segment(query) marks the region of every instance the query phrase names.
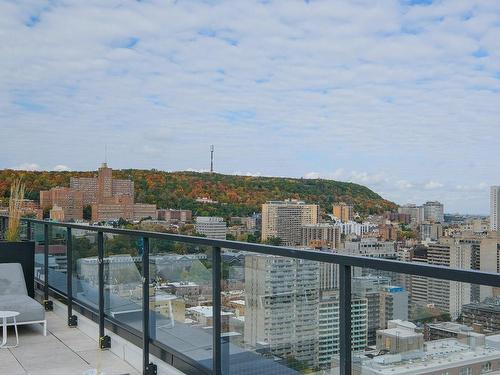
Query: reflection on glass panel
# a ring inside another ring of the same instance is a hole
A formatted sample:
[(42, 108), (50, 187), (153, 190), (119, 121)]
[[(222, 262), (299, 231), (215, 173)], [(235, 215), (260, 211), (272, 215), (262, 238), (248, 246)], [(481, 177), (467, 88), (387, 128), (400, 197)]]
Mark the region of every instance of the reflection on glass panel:
[(25, 221), (20, 221), (20, 230), (19, 232), (21, 241), (22, 240), (27, 240), (28, 238), (28, 230), (27, 222)]
[(212, 328), (213, 324), (212, 303), (212, 273), (211, 248), (170, 241), (151, 239), (150, 246), (151, 253), (150, 258), (150, 307), (152, 312), (151, 327), (151, 336), (186, 355), (206, 368), (212, 368)]
[(44, 236), (44, 224), (33, 224), (33, 239), (35, 242), (35, 279), (44, 280), (44, 241), (45, 243)]
[(223, 367), (226, 373), (235, 374), (267, 374), (322, 373), (322, 368), (330, 368), (336, 364), (335, 357), (338, 353), (338, 327), (339, 309), (338, 290), (321, 288), (320, 276), (326, 271), (319, 262), (243, 252), (224, 250), (222, 255), (223, 261), (222, 313)]
[(97, 309), (98, 307), (98, 265), (97, 256), (98, 252), (97, 247), (97, 233), (93, 231), (73, 229), (72, 233), (73, 265), (72, 263), (73, 277), (73, 298), (88, 305)]
[(105, 314), (131, 326), (137, 330), (142, 331), (142, 257), (144, 246), (142, 237), (120, 235), (108, 233), (104, 233), (104, 285), (105, 307)]
[(419, 276), (388, 272), (384, 272), (363, 268), (353, 268), (352, 291), (357, 297), (366, 299), (368, 303), (368, 347), (362, 352), (353, 353), (353, 366), (358, 373), (375, 375), (392, 373), (425, 374), (460, 374), (464, 373), (477, 374), (500, 370), (500, 326), (491, 323), (500, 317), (500, 305), (494, 288)]
[(66, 277), (67, 267), (67, 243), (66, 239), (67, 231), (65, 227), (51, 226), (49, 228), (48, 264), (49, 270), (49, 285), (54, 288), (65, 293), (67, 292), (67, 281)]

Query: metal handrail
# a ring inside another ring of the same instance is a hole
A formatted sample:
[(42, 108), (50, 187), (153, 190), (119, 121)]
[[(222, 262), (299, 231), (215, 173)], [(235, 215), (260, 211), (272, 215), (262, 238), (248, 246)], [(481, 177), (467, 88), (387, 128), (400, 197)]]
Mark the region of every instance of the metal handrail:
[[(144, 240), (143, 265), (143, 297), (149, 297), (149, 239), (158, 239), (196, 245), (208, 246), (213, 249), (212, 283), (213, 311), (213, 364), (212, 373), (217, 375), (226, 374), (221, 356), (221, 305), (220, 301), (221, 285), (221, 257), (222, 249), (230, 249), (255, 253), (336, 264), (339, 264), (340, 298), (339, 302), (340, 312), (340, 375), (351, 374), (351, 285), (352, 267), (361, 267), (393, 272), (482, 285), (500, 288), (500, 274), (467, 269), (457, 269), (448, 267), (376, 258), (347, 255), (335, 253), (225, 240), (220, 240), (174, 234), (86, 225), (22, 218), (27, 223), (29, 232), (35, 224), (44, 225), (44, 237), (45, 279), (44, 291), (47, 308), (51, 307), (48, 298), (48, 235), (50, 226), (66, 228), (68, 235), (71, 236), (71, 229), (77, 229), (96, 232), (98, 236), (99, 292), (99, 341), (102, 349), (109, 347), (109, 337), (104, 335), (104, 324), (110, 321), (104, 314), (104, 294), (103, 265), (104, 253), (103, 234), (108, 233), (139, 237)], [(149, 336), (149, 300), (143, 300), (143, 375), (151, 375), (156, 373), (156, 366), (149, 362), (150, 346), (153, 340)], [(75, 323), (75, 318), (72, 313), (73, 296), (67, 296), (68, 306), (68, 323)], [(0, 216), (3, 228), (8, 217)], [(72, 290), (71, 279), (68, 275), (68, 291)], [(195, 367), (199, 366), (194, 360), (189, 365)], [(189, 362), (189, 358), (184, 355), (182, 361)], [(67, 251), (72, 252), (71, 241)], [(70, 260), (73, 254), (68, 254)]]

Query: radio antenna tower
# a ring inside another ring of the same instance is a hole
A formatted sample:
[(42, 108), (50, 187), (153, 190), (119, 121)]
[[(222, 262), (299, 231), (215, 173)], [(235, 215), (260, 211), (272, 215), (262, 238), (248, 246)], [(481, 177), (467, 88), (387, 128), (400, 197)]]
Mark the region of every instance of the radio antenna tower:
[(211, 156), (210, 169), (210, 173), (213, 173), (214, 171), (214, 145), (211, 145), (210, 149), (211, 153), (210, 152)]

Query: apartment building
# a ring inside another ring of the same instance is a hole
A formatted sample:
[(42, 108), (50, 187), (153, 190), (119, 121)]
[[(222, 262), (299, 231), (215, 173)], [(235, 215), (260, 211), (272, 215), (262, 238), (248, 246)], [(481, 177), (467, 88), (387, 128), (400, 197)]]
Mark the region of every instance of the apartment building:
[(306, 363), (311, 366), (315, 364), (317, 349), (319, 305), (319, 266), (318, 262), (267, 255), (246, 255), (245, 260), (245, 308), (244, 341), (252, 347), (267, 350), (273, 355), (282, 358), (292, 358)]
[(409, 297), (408, 293), (403, 287), (393, 286), (391, 278), (382, 276), (369, 275), (367, 276), (356, 276), (352, 278), (352, 294), (367, 300), (367, 339), (368, 345), (374, 345), (376, 341), (376, 330), (387, 328), (387, 321), (397, 319), (408, 320)]
[[(339, 353), (339, 300), (338, 291), (321, 292), (319, 307), (319, 318), (316, 362), (315, 367), (323, 369), (329, 369), (334, 367)], [(368, 308), (367, 299), (355, 296), (351, 300), (351, 326), (352, 350), (355, 352), (360, 352), (364, 350), (367, 345), (368, 313)]]
[[(427, 302), (433, 304), (435, 307), (444, 312), (449, 312), (452, 318), (456, 319), (460, 314), (463, 305), (470, 303), (471, 295), (471, 285), (467, 283), (463, 283), (452, 281), (427, 278)], [(427, 251), (427, 263), (430, 264), (454, 268), (471, 269), (471, 245), (466, 243), (461, 243), (457, 240), (452, 238), (442, 238), (438, 243), (430, 244)]]
[(405, 204), (407, 205), (400, 206), (398, 209), (398, 213), (401, 214), (408, 215), (410, 219), (410, 223), (417, 224), (419, 224), (423, 219), (423, 211), (421, 207), (419, 207), (414, 204)]
[(500, 231), (500, 186), (492, 186), (490, 189), (490, 231)]
[(486, 333), (491, 333), (500, 332), (500, 300), (496, 299), (488, 299), (481, 303), (475, 303), (464, 305), (462, 308), (462, 322), (467, 325), (476, 327), (480, 331)]
[(269, 201), (262, 205), (262, 240), (265, 241), (270, 238), (276, 237), (281, 239), (281, 244), (285, 246), (297, 246), (302, 244), (302, 226), (309, 224), (317, 224), (319, 217), (319, 206), (314, 204), (305, 204), (305, 202), (297, 200), (287, 200), (283, 201)]
[(340, 228), (330, 224), (324, 223), (319, 223), (317, 224), (307, 224), (302, 226), (301, 245), (310, 247), (315, 248), (338, 249), (340, 246), (341, 235), (340, 232)]
[(223, 218), (219, 217), (204, 217), (198, 216), (195, 221), (195, 226), (196, 232), (204, 235), (208, 238), (225, 240), (227, 232), (227, 227), (226, 223)]
[(342, 223), (348, 222), (354, 220), (354, 207), (351, 205), (341, 202), (339, 203), (333, 204), (333, 216), (339, 219)]
[(444, 223), (444, 208), (443, 204), (437, 201), (429, 201), (425, 203), (424, 202), (423, 206), (423, 220), (434, 223)]
[(74, 177), (70, 179), (70, 188), (54, 188), (48, 191), (40, 191), (40, 204), (42, 208), (50, 208), (56, 206), (52, 215), (59, 220), (64, 219), (64, 221), (72, 220), (83, 219), (83, 206), (92, 205), (92, 221), (118, 220), (120, 218), (128, 220), (138, 220), (148, 217), (156, 218), (156, 206), (138, 203), (134, 203), (134, 185), (132, 180), (112, 179), (112, 169), (108, 167), (104, 162), (98, 170), (97, 177), (92, 178), (84, 177)]

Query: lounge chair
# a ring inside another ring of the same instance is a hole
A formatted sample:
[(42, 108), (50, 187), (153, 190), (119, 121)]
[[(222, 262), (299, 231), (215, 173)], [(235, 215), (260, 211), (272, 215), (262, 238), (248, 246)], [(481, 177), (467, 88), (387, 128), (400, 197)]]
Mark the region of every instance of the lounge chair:
[[(35, 300), (28, 296), (26, 284), (21, 264), (17, 263), (0, 263), (0, 310), (7, 311), (15, 311), (21, 313), (16, 317), (17, 325), (39, 324), (43, 324), (43, 335), (47, 336), (47, 322), (45, 318), (45, 312), (43, 306)], [(8, 322), (8, 325), (13, 325), (13, 322)]]

